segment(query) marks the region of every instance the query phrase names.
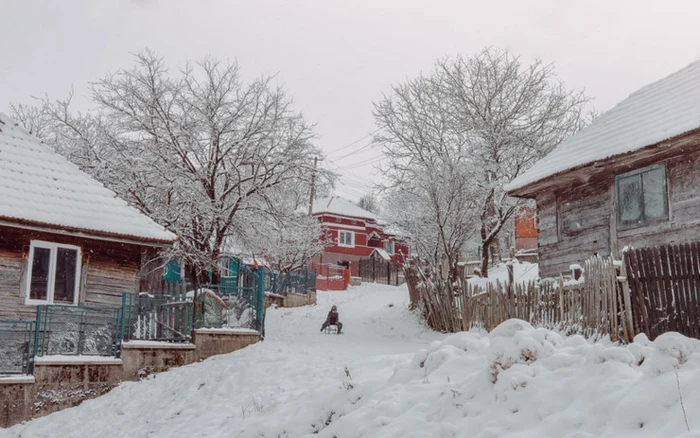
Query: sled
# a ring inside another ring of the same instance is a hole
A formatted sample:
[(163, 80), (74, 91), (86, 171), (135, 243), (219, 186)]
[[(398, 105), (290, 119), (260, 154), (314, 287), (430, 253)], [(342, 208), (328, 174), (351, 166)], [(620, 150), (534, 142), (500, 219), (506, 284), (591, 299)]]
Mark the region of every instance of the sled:
[(324, 330), (325, 333), (328, 334), (341, 334), (344, 332), (338, 333), (338, 329), (336, 325), (328, 325)]

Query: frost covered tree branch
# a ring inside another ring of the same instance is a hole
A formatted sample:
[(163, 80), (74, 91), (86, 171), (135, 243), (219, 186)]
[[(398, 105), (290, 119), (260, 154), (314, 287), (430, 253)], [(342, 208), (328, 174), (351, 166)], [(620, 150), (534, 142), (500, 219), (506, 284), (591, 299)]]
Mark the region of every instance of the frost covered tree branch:
[(309, 187), (313, 157), (323, 155), (315, 145), (313, 127), (297, 112), (283, 90), (273, 83), (274, 77), (263, 77), (246, 83), (242, 80), (238, 66), (208, 58), (175, 71), (169, 70), (162, 58), (147, 50), (136, 55), (134, 67), (116, 71), (93, 83), (90, 89), (95, 106), (87, 114), (70, 111), (70, 99), (52, 102), (45, 98), (39, 108), (15, 107), (15, 114), (24, 114), (27, 122), (35, 122), (36, 133), (129, 202), (177, 234), (180, 239), (171, 255), (185, 261), (193, 278), (203, 279), (202, 274), (212, 269), (216, 277), (219, 255), (231, 241), (248, 239), (254, 231), (250, 217), (261, 218), (261, 208), (267, 221), (276, 213), (264, 207), (272, 194), (281, 187)]
[(445, 58), (437, 62), (434, 71), (393, 87), (392, 92), (375, 104), (374, 115), (380, 130), (375, 141), (382, 143), (388, 160), (384, 170), (388, 180), (387, 197), (402, 200), (394, 203), (392, 214), (411, 237), (421, 256), (439, 264), (446, 260), (452, 281), (456, 275), (458, 261), (468, 240), (477, 235), (482, 251), (482, 275), (488, 275), (488, 259), (491, 247), (497, 240), (501, 231), (523, 204), (509, 197), (502, 188), (567, 137), (582, 127), (588, 118), (583, 113), (587, 99), (583, 93), (567, 89), (556, 77), (553, 66), (537, 61), (525, 66), (519, 58), (506, 51), (488, 49), (472, 57)]

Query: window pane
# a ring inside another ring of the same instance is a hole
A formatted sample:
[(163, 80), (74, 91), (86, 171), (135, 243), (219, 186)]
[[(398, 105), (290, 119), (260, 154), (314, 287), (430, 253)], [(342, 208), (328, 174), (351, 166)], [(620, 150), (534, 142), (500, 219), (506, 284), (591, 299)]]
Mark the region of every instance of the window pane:
[(47, 300), (48, 282), (49, 270), (51, 253), (50, 249), (44, 248), (34, 247), (33, 251), (32, 272), (30, 286), (30, 299), (41, 300)]
[(634, 175), (624, 178), (620, 178), (618, 182), (618, 197), (620, 218), (622, 223), (627, 224), (640, 222), (642, 213), (641, 206), (642, 191), (640, 175)]
[(644, 194), (644, 211), (646, 219), (662, 219), (666, 217), (667, 213), (666, 192), (665, 185), (665, 172), (663, 167), (661, 167), (642, 174)]
[(393, 242), (391, 241), (385, 241), (384, 245), (384, 249), (387, 253), (392, 254), (394, 253)]
[(54, 292), (54, 302), (66, 302), (73, 303), (76, 283), (76, 277), (77, 251), (72, 249), (59, 248), (57, 250), (57, 255), (55, 281)]

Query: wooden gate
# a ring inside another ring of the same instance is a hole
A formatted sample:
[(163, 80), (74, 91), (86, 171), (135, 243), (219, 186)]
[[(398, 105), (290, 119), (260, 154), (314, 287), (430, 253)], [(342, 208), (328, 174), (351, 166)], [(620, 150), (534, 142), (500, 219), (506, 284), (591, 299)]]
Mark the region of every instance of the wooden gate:
[(675, 331), (687, 336), (700, 338), (700, 301), (699, 297), (700, 281), (700, 242), (668, 245), (650, 248), (632, 249), (626, 253), (625, 262), (626, 274), (631, 292), (635, 329), (636, 332), (644, 332), (652, 339), (667, 331)]

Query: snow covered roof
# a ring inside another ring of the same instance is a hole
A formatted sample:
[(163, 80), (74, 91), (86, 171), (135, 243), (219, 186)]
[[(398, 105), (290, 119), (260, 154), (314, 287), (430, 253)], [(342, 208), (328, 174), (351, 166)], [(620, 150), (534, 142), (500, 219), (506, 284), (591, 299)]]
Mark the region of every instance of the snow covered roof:
[(312, 209), (312, 214), (319, 214), (324, 213), (342, 216), (377, 220), (377, 216), (375, 214), (363, 209), (351, 202), (335, 196), (315, 200)]
[(622, 154), (629, 153), (690, 131), (700, 127), (700, 61), (696, 61), (679, 71), (665, 78), (646, 86), (635, 92), (576, 134), (563, 141), (549, 154), (538, 162), (531, 168), (506, 186), (506, 190), (511, 192), (554, 175), (576, 167)]
[(379, 248), (375, 248), (373, 251), (373, 253), (375, 252), (382, 258), (387, 261), (390, 261), (391, 259), (387, 251), (383, 249)]
[(113, 236), (155, 243), (173, 243), (177, 237), (128, 204), (114, 193), (16, 124), (12, 119), (0, 112), (0, 220), (80, 231), (99, 236)]

